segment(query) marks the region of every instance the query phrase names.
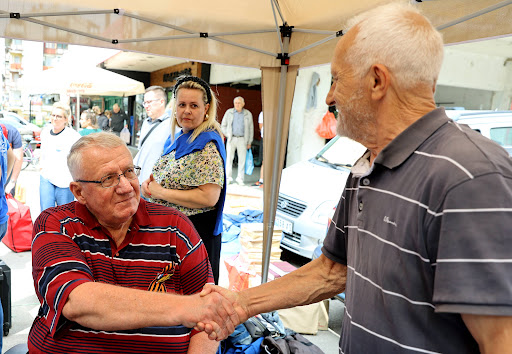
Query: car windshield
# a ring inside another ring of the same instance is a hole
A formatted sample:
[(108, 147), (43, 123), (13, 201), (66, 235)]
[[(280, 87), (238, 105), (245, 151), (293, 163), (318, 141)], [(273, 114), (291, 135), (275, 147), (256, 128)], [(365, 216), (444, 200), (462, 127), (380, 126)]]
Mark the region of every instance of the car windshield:
[(366, 150), (364, 146), (348, 138), (336, 136), (314, 157), (319, 161), (331, 164), (336, 166), (351, 167)]

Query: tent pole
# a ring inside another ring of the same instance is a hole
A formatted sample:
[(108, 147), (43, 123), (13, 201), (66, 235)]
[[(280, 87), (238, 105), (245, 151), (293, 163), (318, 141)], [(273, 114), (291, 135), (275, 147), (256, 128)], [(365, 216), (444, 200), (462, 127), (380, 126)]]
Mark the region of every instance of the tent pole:
[(76, 104), (75, 121), (75, 129), (78, 133), (79, 127), (80, 107), (80, 94), (78, 90), (76, 96), (77, 100)]
[(488, 7), (474, 13), (470, 14), (449, 22), (443, 25), (438, 26), (436, 29), (440, 31), (444, 29), (455, 25), (469, 20), (482, 15), (512, 4), (512, 0), (507, 0)]
[[(270, 192), (271, 194), (270, 205), (264, 207), (269, 213), (269, 220), (264, 231), (264, 240), (265, 244), (262, 262), (262, 283), (266, 283), (268, 280), (268, 273), (271, 254), (272, 241), (277, 204), (277, 198), (274, 197), (278, 194), (279, 187), (277, 183), (281, 172), (280, 160), (282, 143), (281, 139), (276, 139), (276, 143), (274, 146), (272, 166), (272, 176), (270, 185), (271, 189)], [(286, 89), (288, 65), (282, 64), (281, 67), (279, 87), (279, 94), (278, 109), (276, 133), (276, 137), (281, 138), (283, 130), (284, 110)], [(285, 53), (288, 51), (290, 37), (284, 37), (283, 42)]]

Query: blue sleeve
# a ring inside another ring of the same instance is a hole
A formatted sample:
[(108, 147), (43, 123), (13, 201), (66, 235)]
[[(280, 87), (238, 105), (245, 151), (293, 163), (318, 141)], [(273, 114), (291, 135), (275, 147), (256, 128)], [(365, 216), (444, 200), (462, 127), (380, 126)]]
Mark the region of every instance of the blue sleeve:
[(8, 130), (8, 137), (9, 143), (13, 145), (12, 146), (13, 149), (17, 149), (22, 147), (22, 141), (21, 136), (18, 130), (14, 127), (6, 125), (6, 126)]

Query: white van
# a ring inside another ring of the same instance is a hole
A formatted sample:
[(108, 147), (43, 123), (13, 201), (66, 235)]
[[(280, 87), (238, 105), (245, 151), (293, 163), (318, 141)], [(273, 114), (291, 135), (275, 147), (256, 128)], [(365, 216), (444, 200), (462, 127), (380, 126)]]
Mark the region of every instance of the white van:
[(302, 161), (284, 169), (282, 175), (276, 212), (275, 225), (283, 230), (283, 236), (281, 240), (281, 247), (285, 249), (311, 259), (316, 246), (322, 243), (325, 236), (328, 219), (331, 218), (340, 198), (352, 165), (367, 150), (362, 145), (347, 138), (336, 136), (324, 146), (322, 150), (314, 157), (306, 161)]
[(479, 132), (486, 137), (500, 144), (512, 157), (512, 111), (496, 111), (494, 112), (482, 112), (464, 113), (452, 118), (459, 124), (465, 124)]

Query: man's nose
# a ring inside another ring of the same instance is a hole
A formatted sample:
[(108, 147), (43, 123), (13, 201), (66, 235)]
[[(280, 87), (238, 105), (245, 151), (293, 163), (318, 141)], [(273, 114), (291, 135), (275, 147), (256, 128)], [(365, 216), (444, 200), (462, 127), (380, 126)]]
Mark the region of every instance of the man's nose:
[(118, 185), (116, 187), (116, 191), (119, 193), (125, 193), (130, 192), (133, 188), (129, 180), (123, 175), (119, 176), (120, 180)]
[(326, 101), (325, 101), (328, 106), (334, 106), (336, 103), (334, 97), (334, 85), (332, 85), (326, 97)]

